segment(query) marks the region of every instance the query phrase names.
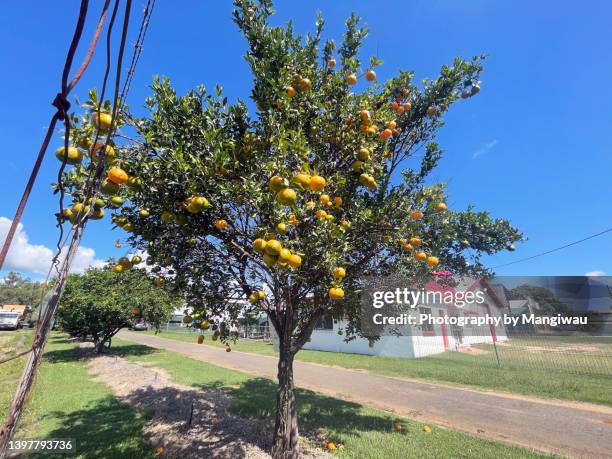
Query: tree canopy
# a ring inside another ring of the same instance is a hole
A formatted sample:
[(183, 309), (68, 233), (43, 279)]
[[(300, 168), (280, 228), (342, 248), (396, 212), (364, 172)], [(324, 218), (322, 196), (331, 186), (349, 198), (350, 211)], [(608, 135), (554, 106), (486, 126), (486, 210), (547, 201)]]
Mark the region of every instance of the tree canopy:
[(18, 273), (13, 272), (9, 272), (0, 283), (0, 309), (3, 305), (12, 304), (26, 305), (34, 308), (39, 304), (41, 292), (40, 291), (41, 285), (40, 283), (24, 277)]
[[(242, 100), (230, 104), (219, 86), (211, 93), (202, 86), (179, 96), (166, 78), (156, 78), (146, 105), (150, 114), (137, 120), (125, 109), (120, 119), (106, 123), (128, 124), (137, 134), (116, 152), (97, 153), (108, 162), (108, 175), (101, 188), (109, 197), (91, 203), (79, 201), (78, 186), (73, 186), (75, 206), (64, 218), (73, 218), (87, 208), (86, 215), (100, 217), (101, 206), (117, 208), (112, 221), (128, 233), (131, 246), (147, 252), (156, 285), (170, 284), (183, 294), (200, 320), (216, 320), (222, 339), (228, 340), (231, 322), (243, 314), (261, 311), (267, 313), (280, 341), (278, 406), (273, 453), (275, 457), (296, 457), (297, 425), (292, 369), (293, 357), (309, 338), (317, 321), (325, 314), (347, 319), (346, 339), (360, 335), (359, 292), (367, 277), (400, 273), (423, 278), (441, 270), (457, 275), (481, 275), (489, 273), (479, 257), (512, 247), (522, 236), (507, 220), (492, 217), (487, 211), (448, 208), (445, 183), (434, 183), (430, 176), (444, 154), (434, 139), (451, 104), (479, 93), (483, 58), (458, 59), (442, 67), (436, 79), (416, 82), (412, 71), (404, 71), (385, 82), (378, 81), (375, 69), (384, 63), (376, 55), (362, 62), (358, 53), (367, 32), (356, 15), (349, 17), (341, 44), (323, 40), (324, 21), (319, 15), (313, 35), (297, 36), (290, 22), (286, 27), (270, 27), (271, 1), (235, 0), (234, 20), (248, 43), (246, 58), (253, 75), (251, 97), (255, 110)], [(81, 144), (93, 121), (89, 112), (73, 134), (74, 143)], [(91, 168), (79, 163), (67, 176), (67, 183), (77, 184)], [(120, 263), (118, 278), (129, 274)]]
[(104, 346), (110, 346), (111, 339), (119, 330), (138, 321), (144, 321), (157, 328), (167, 320), (174, 308), (182, 304), (164, 289), (156, 288), (142, 271), (134, 269), (119, 276), (109, 267), (89, 269), (85, 274), (73, 274), (69, 276), (57, 313), (57, 320), (62, 329), (74, 336), (93, 341), (97, 351), (101, 352)]

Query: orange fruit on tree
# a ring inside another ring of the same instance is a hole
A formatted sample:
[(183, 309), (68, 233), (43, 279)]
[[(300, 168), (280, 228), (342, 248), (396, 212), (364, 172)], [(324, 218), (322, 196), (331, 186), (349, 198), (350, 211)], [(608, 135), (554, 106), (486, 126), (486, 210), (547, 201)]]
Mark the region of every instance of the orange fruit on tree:
[(427, 255), (426, 253), (421, 251), (416, 253), (415, 256), (418, 260), (425, 261), (427, 259)]
[(106, 133), (110, 130), (112, 123), (112, 117), (110, 114), (102, 112), (98, 115), (97, 110), (92, 116), (92, 120), (95, 127), (98, 128), (101, 133)]
[(210, 325), (210, 322), (207, 320), (203, 320), (200, 325), (200, 328), (205, 330), (209, 329)]
[(281, 234), (284, 234), (288, 232), (287, 226), (285, 223), (281, 222), (282, 223), (278, 223), (276, 227), (277, 231)]
[(289, 217), (289, 222), (293, 225), (297, 225), (299, 223), (297, 217), (293, 214), (292, 213)]
[(333, 202), (336, 207), (338, 207), (342, 206), (343, 202), (342, 198), (338, 196), (337, 196), (333, 198)]
[(414, 249), (413, 245), (409, 244), (410, 243), (406, 243), (402, 245), (403, 250), (408, 251), (412, 251)]
[(283, 248), (282, 248), (279, 253), (279, 259), (286, 261), (288, 260), (291, 255), (291, 251), (289, 249)]
[(64, 145), (56, 150), (55, 155), (58, 160), (62, 161), (66, 160), (66, 163), (74, 165), (81, 163), (83, 157), (83, 153), (75, 147), (68, 147), (68, 153), (66, 156)]
[(215, 221), (214, 225), (219, 231), (223, 231), (227, 228), (228, 224), (226, 220), (222, 219), (219, 219)]
[(278, 257), (273, 255), (271, 255), (268, 253), (264, 253), (263, 258), (264, 263), (269, 267), (273, 267), (277, 262), (278, 261)]
[(249, 301), (253, 303), (256, 303), (258, 300), (259, 299), (257, 294), (255, 293), (251, 293), (249, 296)]
[(401, 115), (401, 114), (405, 113), (403, 112), (405, 111), (404, 106), (400, 105), (399, 107), (398, 105), (397, 111), (396, 109), (397, 114)]
[(319, 209), (315, 212), (315, 216), (319, 219), (322, 219), (327, 217), (327, 215), (328, 215), (326, 211), (321, 209)]
[(266, 254), (274, 256), (278, 256), (282, 248), (282, 245), (278, 240), (272, 239), (266, 242), (265, 250)]
[(438, 211), (442, 211), (447, 210), (447, 207), (445, 203), (441, 202), (440, 202), (436, 204), (436, 208)]
[(380, 138), (383, 140), (385, 140), (391, 137), (393, 132), (392, 131), (391, 129), (387, 128), (388, 129), (384, 129), (380, 134)]
[(286, 180), (279, 176), (273, 176), (268, 180), (268, 185), (273, 191), (277, 192), (287, 187), (287, 185)]
[(114, 272), (119, 273), (123, 272), (124, 268), (122, 265), (118, 264), (113, 267)]
[(327, 205), (330, 201), (330, 199), (329, 195), (325, 194), (322, 194), (319, 199), (321, 204), (323, 205)]
[(407, 111), (411, 109), (412, 105), (410, 102), (406, 102), (403, 106), (403, 108)]
[(287, 94), (291, 97), (293, 98), (294, 97), (297, 95), (297, 92), (295, 88), (291, 86), (288, 86), (286, 89)]
[(291, 206), (295, 204), (297, 199), (297, 193), (291, 188), (284, 188), (277, 193), (277, 200), (280, 204)]
[(292, 179), (294, 183), (300, 186), (304, 189), (308, 188), (311, 179), (310, 175), (300, 172), (296, 172)]
[(376, 74), (374, 70), (372, 69), (368, 69), (365, 74), (365, 77), (367, 81), (371, 82), (375, 80), (376, 78)]
[(332, 272), (333, 276), (337, 279), (342, 279), (346, 276), (346, 272), (344, 268), (340, 267), (335, 267)]
[(433, 106), (429, 106), (426, 111), (427, 115), (430, 116), (434, 116), (436, 113), (436, 108)]
[(435, 266), (439, 263), (439, 259), (437, 257), (433, 256), (429, 256), (428, 258), (427, 256), (427, 263), (431, 266)]
[(310, 79), (306, 78), (302, 78), (299, 82), (298, 85), (301, 91), (302, 91), (306, 92), (311, 90), (312, 88), (312, 83)]
[(410, 243), (413, 245), (417, 246), (421, 244), (421, 239), (417, 237), (414, 237), (410, 238)]
[(316, 175), (312, 176), (309, 182), (309, 187), (311, 191), (318, 192), (322, 191), (325, 188), (326, 184), (326, 179), (320, 176)]
[(334, 68), (336, 65), (336, 59), (332, 58), (330, 58), (327, 63), (330, 68)]
[(393, 111), (397, 111), (398, 107), (399, 107), (399, 103), (397, 101), (393, 101), (390, 105), (390, 107)]
[(295, 268), (299, 267), (302, 263), (302, 259), (300, 255), (296, 254), (291, 254), (287, 260), (287, 261), (291, 267)]
[(360, 118), (362, 122), (366, 122), (370, 120), (370, 112), (367, 110), (361, 110), (359, 113)]
[(395, 120), (393, 120), (389, 122), (388, 121), (387, 128), (393, 130), (397, 127), (397, 124)]
[(350, 222), (347, 220), (342, 220), (340, 223), (340, 225), (342, 228), (346, 230), (346, 229), (350, 228)]
[(346, 77), (346, 82), (350, 85), (355, 85), (357, 82), (357, 76), (354, 72)]
[(357, 158), (361, 161), (368, 161), (370, 158), (370, 150), (366, 148), (360, 148), (360, 149), (357, 154)]
[(267, 244), (265, 240), (261, 238), (258, 238), (253, 241), (253, 247), (256, 251), (261, 252), (263, 252), (264, 251)]
[(340, 299), (344, 297), (344, 291), (342, 288), (338, 287), (333, 287), (328, 290), (329, 297), (333, 300), (335, 300)]
[(351, 166), (353, 170), (357, 171), (361, 170), (364, 166), (364, 162), (359, 160), (353, 162), (352, 166)]
[(423, 213), (422, 212), (418, 210), (413, 210), (415, 211), (412, 211), (410, 215), (411, 215), (412, 220), (416, 221), (417, 220), (421, 219), (423, 217)]
[(120, 185), (128, 181), (128, 174), (122, 169), (118, 167), (112, 167), (109, 171), (107, 176), (108, 180), (118, 185)]

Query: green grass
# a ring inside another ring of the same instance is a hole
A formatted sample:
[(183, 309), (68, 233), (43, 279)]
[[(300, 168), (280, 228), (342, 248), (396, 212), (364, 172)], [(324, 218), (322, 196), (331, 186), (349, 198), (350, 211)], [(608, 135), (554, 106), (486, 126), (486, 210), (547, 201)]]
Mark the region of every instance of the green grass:
[[(0, 365), (0, 418), (5, 419), (17, 387), (18, 382), (27, 356), (24, 356)], [(31, 345), (33, 338), (33, 334), (32, 330), (21, 330), (17, 331), (0, 331), (0, 359), (8, 358), (20, 352), (27, 350)]]
[[(612, 405), (611, 376), (589, 374), (590, 371), (612, 374), (612, 340), (608, 338), (587, 339), (547, 338), (534, 339), (513, 339), (506, 345), (497, 346), (503, 366), (497, 367), (493, 346), (487, 345), (474, 346), (482, 351), (481, 356), (457, 352), (448, 352), (418, 359), (408, 359), (306, 350), (301, 350), (295, 358), (301, 361), (367, 371), (376, 374), (406, 378), (414, 378), (481, 389), (501, 391), (546, 398), (552, 398)], [(239, 340), (231, 346), (233, 350), (264, 355), (276, 355), (271, 345), (255, 341)], [(195, 342), (197, 334), (178, 330), (161, 331), (159, 336), (182, 341)], [(225, 346), (218, 342), (213, 342), (208, 335), (204, 344), (218, 346)], [(580, 344), (589, 344), (590, 352), (581, 352)], [(538, 351), (540, 347), (546, 350)]]
[[(296, 393), (298, 398), (300, 422), (304, 429), (321, 431), (324, 437), (343, 444), (344, 448), (334, 454), (345, 458), (384, 459), (402, 457), (428, 458), (432, 457), (519, 458), (543, 457), (529, 450), (489, 441), (459, 432), (433, 426), (430, 434), (422, 433), (423, 424), (405, 419), (401, 419), (384, 412), (319, 394), (311, 391), (298, 389)], [(222, 368), (173, 353), (116, 339), (113, 344), (114, 352), (128, 360), (163, 369), (176, 383), (202, 388), (226, 388), (233, 399), (232, 409), (242, 414), (270, 421), (274, 414), (276, 384), (269, 380)], [(398, 421), (404, 425), (402, 432), (392, 431), (392, 423)]]
[[(145, 421), (138, 416), (126, 405), (119, 403), (106, 385), (93, 381), (87, 373), (86, 362), (77, 360), (78, 354), (76, 346), (66, 342), (64, 336), (55, 334), (49, 341), (36, 383), (34, 391), (26, 406), (15, 439), (64, 439), (71, 438), (76, 440), (76, 455), (70, 457), (85, 458), (142, 458), (153, 457), (153, 447), (144, 440), (142, 429)], [(14, 394), (14, 388), (10, 390), (2, 383), (0, 391), (0, 404), (4, 413)], [(21, 373), (23, 362), (9, 369), (16, 383)], [(4, 382), (8, 374), (3, 366), (0, 381)]]

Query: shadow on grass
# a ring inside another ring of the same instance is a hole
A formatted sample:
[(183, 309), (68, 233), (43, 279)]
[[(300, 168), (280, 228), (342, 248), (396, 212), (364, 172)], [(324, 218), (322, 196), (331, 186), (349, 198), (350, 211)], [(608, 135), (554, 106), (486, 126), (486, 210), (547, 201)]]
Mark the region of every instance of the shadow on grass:
[[(358, 430), (362, 432), (369, 431), (389, 432), (392, 420), (392, 416), (372, 416), (363, 412), (362, 405), (330, 397), (303, 389), (296, 389), (300, 424), (310, 429), (329, 429), (339, 433), (347, 433), (356, 434)], [(263, 378), (253, 378), (236, 388), (232, 388), (229, 392), (233, 399), (231, 408), (242, 414), (274, 421), (276, 402), (276, 382)]]
[[(153, 448), (147, 443), (142, 434), (143, 421), (135, 416), (132, 410), (127, 406), (118, 402), (114, 397), (109, 395), (103, 399), (90, 405), (84, 409), (67, 413), (58, 411), (53, 411), (45, 414), (41, 420), (50, 419), (60, 426), (48, 432), (46, 437), (50, 439), (74, 439), (76, 446), (76, 455), (69, 454), (69, 457), (102, 458), (145, 458), (153, 456)], [(68, 457), (64, 455), (51, 455), (47, 453), (27, 457)]]
[[(104, 352), (105, 355), (112, 354), (120, 357), (149, 355), (155, 353), (156, 349), (145, 346), (134, 344), (124, 345), (113, 348)], [(45, 359), (52, 363), (72, 362), (79, 359), (78, 350), (72, 347), (67, 349), (53, 350), (45, 353)], [(81, 357), (89, 357), (92, 353), (90, 349), (89, 352), (83, 352)], [(64, 342), (66, 339), (62, 339), (58, 342)]]

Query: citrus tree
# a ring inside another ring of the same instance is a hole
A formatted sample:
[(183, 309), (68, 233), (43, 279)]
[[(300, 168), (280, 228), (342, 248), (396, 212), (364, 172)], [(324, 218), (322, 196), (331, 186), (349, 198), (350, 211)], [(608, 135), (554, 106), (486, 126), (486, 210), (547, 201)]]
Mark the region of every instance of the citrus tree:
[[(101, 185), (107, 196), (94, 202), (80, 202), (76, 192), (72, 212), (59, 218), (71, 218), (87, 209), (88, 219), (104, 206), (118, 208), (112, 218), (117, 227), (125, 229), (133, 246), (148, 253), (147, 261), (154, 284), (178, 289), (192, 308), (193, 325), (214, 328), (214, 337), (230, 344), (233, 322), (249, 313), (266, 312), (279, 340), (277, 407), (272, 451), (275, 458), (296, 458), (298, 442), (297, 407), (294, 394), (293, 361), (323, 314), (346, 320), (345, 339), (361, 336), (359, 292), (367, 277), (401, 273), (424, 277), (439, 269), (458, 275), (480, 275), (488, 273), (479, 256), (510, 248), (522, 236), (507, 220), (491, 218), (490, 213), (447, 208), (444, 183), (433, 183), (428, 177), (443, 155), (434, 137), (452, 103), (478, 94), (482, 61), (480, 57), (443, 66), (437, 78), (416, 83), (411, 72), (405, 71), (383, 83), (378, 81), (375, 68), (383, 63), (376, 56), (362, 63), (358, 52), (367, 33), (355, 15), (348, 19), (342, 44), (322, 40), (323, 20), (319, 17), (313, 34), (298, 37), (291, 27), (270, 27), (271, 1), (237, 0), (234, 20), (249, 44), (246, 58), (253, 75), (253, 111), (243, 100), (230, 105), (219, 87), (211, 95), (202, 86), (179, 97), (167, 79), (155, 79), (147, 103), (150, 115), (136, 120), (125, 112), (120, 121), (135, 131), (132, 140), (116, 149), (108, 160), (108, 176)], [(116, 264), (117, 279), (130, 274), (131, 261)], [(81, 164), (67, 182), (78, 184), (85, 170)], [(76, 129), (72, 140), (81, 140), (83, 129)], [(91, 113), (82, 126), (91, 124)]]
[(70, 335), (93, 341), (97, 353), (101, 353), (106, 346), (110, 346), (112, 337), (121, 329), (129, 326), (137, 321), (144, 321), (157, 328), (167, 320), (174, 308), (182, 305), (175, 298), (163, 289), (157, 288), (153, 285), (143, 271), (133, 269), (118, 277), (111, 267), (90, 269), (81, 275), (73, 274), (69, 276), (57, 313), (58, 324)]

